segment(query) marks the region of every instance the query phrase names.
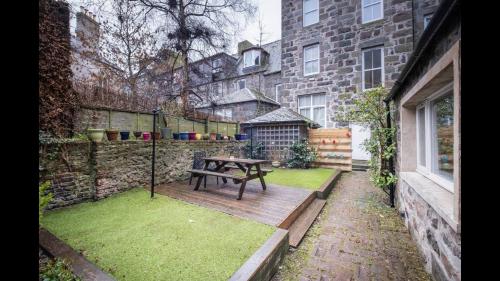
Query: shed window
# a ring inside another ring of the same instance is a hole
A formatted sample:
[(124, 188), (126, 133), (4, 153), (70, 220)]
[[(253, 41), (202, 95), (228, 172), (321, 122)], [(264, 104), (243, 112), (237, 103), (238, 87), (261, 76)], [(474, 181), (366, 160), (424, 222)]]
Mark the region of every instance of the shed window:
[(362, 60), (363, 60), (362, 67), (363, 65), (362, 75), (363, 73), (363, 81), (362, 86), (363, 90), (365, 90), (377, 87), (383, 85), (383, 76), (384, 72), (383, 65), (383, 47), (374, 48), (363, 50)]
[(373, 21), (378, 20), (383, 18), (383, 1), (381, 0), (362, 0), (362, 21), (363, 23), (367, 23)]
[(319, 22), (319, 0), (303, 0), (303, 26), (305, 27)]
[(435, 181), (453, 193), (453, 154), (454, 138), (453, 128), (454, 120), (453, 121), (454, 112), (453, 103), (454, 99), (451, 84), (436, 93), (418, 107), (417, 112), (417, 170)]

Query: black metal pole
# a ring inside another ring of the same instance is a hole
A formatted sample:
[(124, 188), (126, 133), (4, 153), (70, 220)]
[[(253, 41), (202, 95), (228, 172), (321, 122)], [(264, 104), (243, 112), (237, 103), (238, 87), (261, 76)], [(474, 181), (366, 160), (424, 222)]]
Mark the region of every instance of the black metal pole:
[[(390, 101), (385, 101), (386, 105), (387, 117), (386, 123), (387, 121), (387, 127), (390, 131), (391, 127), (390, 104)], [(394, 200), (395, 202), (395, 187), (392, 183), (389, 187), (390, 197), (390, 201), (391, 207), (395, 207)], [(395, 156), (391, 156), (389, 159), (389, 169), (392, 174), (394, 174), (395, 173), (393, 157)], [(387, 145), (390, 146), (392, 143), (392, 137), (390, 136), (387, 141)]]
[(152, 158), (152, 163), (151, 182), (151, 198), (155, 197), (154, 196), (154, 188), (155, 182), (154, 184), (155, 170), (155, 157), (156, 135), (156, 119), (158, 111), (159, 110), (154, 110), (153, 113), (153, 139)]

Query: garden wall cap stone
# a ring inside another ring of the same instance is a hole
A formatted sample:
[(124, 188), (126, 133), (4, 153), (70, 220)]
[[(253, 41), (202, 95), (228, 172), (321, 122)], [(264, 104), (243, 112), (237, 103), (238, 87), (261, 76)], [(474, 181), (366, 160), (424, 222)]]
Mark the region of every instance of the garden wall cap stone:
[[(232, 104), (253, 101), (258, 101), (272, 104), (279, 105), (277, 102), (265, 96), (264, 94), (253, 89), (244, 88), (225, 96), (224, 96), (214, 101), (216, 106), (221, 105)], [(209, 107), (212, 105), (209, 103), (205, 103), (196, 107), (197, 108), (204, 108)]]
[(305, 117), (289, 108), (284, 107), (277, 109), (268, 113), (250, 120), (241, 123), (241, 125), (248, 124), (270, 123), (291, 122), (304, 122), (310, 124), (314, 128), (320, 127), (319, 124)]

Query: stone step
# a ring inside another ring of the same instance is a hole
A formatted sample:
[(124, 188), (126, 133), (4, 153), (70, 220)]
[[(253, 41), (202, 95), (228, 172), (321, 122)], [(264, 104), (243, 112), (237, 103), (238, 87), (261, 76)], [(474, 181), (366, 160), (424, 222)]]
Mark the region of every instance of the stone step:
[(289, 243), (291, 247), (297, 248), (300, 243), (308, 230), (326, 203), (326, 200), (320, 199), (315, 199), (307, 208), (293, 223), (288, 230), (289, 230)]

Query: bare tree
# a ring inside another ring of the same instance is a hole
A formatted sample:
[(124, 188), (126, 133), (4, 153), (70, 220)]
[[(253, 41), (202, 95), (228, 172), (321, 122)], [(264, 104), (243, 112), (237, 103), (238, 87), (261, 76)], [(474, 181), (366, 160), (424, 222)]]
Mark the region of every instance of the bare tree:
[(249, 0), (140, 0), (144, 7), (147, 7), (161, 13), (165, 16), (167, 24), (173, 26), (173, 31), (168, 33), (168, 41), (175, 50), (179, 52), (182, 60), (182, 71), (179, 95), (180, 95), (184, 114), (188, 111), (188, 97), (192, 90), (190, 87), (190, 80), (189, 57), (203, 56), (227, 48), (229, 40), (239, 28), (240, 20), (243, 16), (246, 19), (254, 14), (256, 10), (255, 5)]

